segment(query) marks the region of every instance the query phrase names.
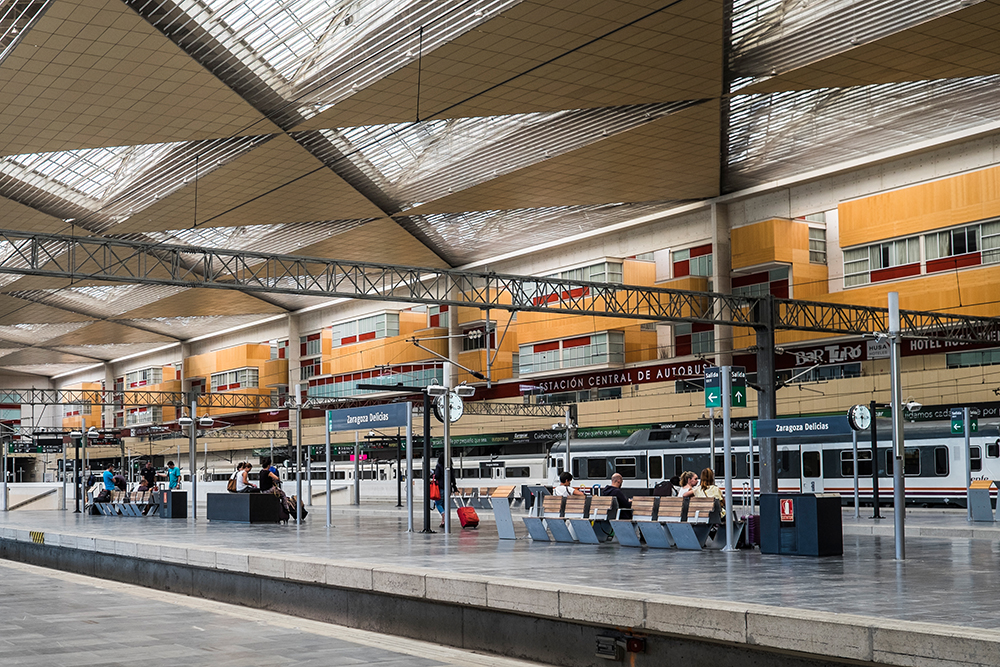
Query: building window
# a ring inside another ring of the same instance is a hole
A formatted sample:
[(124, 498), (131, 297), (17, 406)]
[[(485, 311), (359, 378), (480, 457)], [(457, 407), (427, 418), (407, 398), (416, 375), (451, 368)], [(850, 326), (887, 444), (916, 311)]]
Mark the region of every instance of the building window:
[(440, 327), (447, 328), (449, 325), (449, 306), (445, 305), (434, 305), (427, 308), (428, 316), (428, 327)]
[(400, 384), (407, 386), (424, 386), (443, 383), (443, 366), (441, 363), (413, 364), (361, 371), (317, 379), (309, 382), (308, 397), (341, 398), (378, 393), (382, 390), (370, 389), (356, 389), (359, 383), (390, 387)]
[[(359, 342), (399, 335), (399, 313), (382, 313), (381, 314), (335, 324), (332, 327), (332, 343), (333, 347), (352, 344)], [(321, 352), (317, 350), (317, 355)]]
[(916, 275), (920, 274), (919, 238), (912, 237), (844, 251), (845, 273), (845, 286), (848, 287)]
[(258, 387), (258, 382), (259, 370), (256, 368), (244, 368), (233, 370), (225, 371), (211, 375), (211, 384), (213, 391), (223, 391)]
[(195, 379), (191, 381), (191, 392), (195, 394), (201, 394), (205, 393), (206, 389), (206, 381), (203, 377), (199, 379)]
[(624, 364), (624, 333), (620, 331), (609, 331), (600, 333), (568, 339), (524, 345), (519, 346), (519, 374), (529, 374), (552, 370), (602, 364)]
[(67, 405), (63, 406), (63, 413), (64, 417), (68, 417), (84, 415), (92, 415), (92, 405), (88, 403), (89, 404), (83, 404)]
[(678, 278), (690, 276), (712, 277), (712, 244), (706, 244), (693, 248), (672, 252), (673, 277)]
[(675, 347), (675, 356), (702, 355), (714, 353), (714, 326), (710, 324), (693, 323), (682, 323), (674, 325)]
[(826, 236), (826, 230), (822, 228), (809, 227), (809, 258), (811, 263), (826, 265), (827, 261)]
[(301, 359), (300, 362), (300, 380), (306, 380), (322, 373), (321, 368), (321, 357), (315, 357), (317, 358)]
[(482, 326), (463, 330), (463, 351), (470, 351), (487, 349), (487, 343), (491, 349), (495, 349), (495, 327), (490, 324), (490, 333), (488, 337), (486, 334), (486, 325)]
[(734, 296), (753, 297), (759, 297), (770, 294), (780, 298), (789, 298), (790, 293), (789, 286), (789, 270), (786, 266), (768, 271), (745, 276), (732, 277), (731, 291)]
[(126, 411), (125, 420), (125, 425), (128, 427), (153, 424), (162, 423), (162, 406), (142, 406), (144, 407), (131, 408)]
[(1000, 262), (1000, 220), (980, 224), (953, 229), (926, 235), (925, 239), (926, 269), (927, 273)]
[[(544, 277), (558, 280), (600, 282), (604, 283), (619, 284), (623, 283), (623, 263), (606, 261), (600, 263), (548, 275)], [(562, 299), (575, 299), (589, 296), (591, 288), (583, 286), (561, 291), (554, 291), (551, 285), (535, 283), (524, 283), (525, 296), (529, 298), (533, 305), (539, 305), (558, 301)]]
[(321, 355), (322, 351), (322, 333), (316, 333), (300, 337), (300, 356), (303, 357)]
[(288, 352), (289, 342), (286, 338), (285, 340), (278, 340), (270, 341), (270, 360), (281, 359), (288, 359)]
[(162, 367), (152, 367), (125, 373), (125, 385), (127, 389), (133, 389), (162, 383)]
[(992, 348), (992, 349), (972, 351), (968, 352), (950, 353), (946, 355), (946, 365), (948, 369), (996, 365), (1000, 365), (1000, 348)]

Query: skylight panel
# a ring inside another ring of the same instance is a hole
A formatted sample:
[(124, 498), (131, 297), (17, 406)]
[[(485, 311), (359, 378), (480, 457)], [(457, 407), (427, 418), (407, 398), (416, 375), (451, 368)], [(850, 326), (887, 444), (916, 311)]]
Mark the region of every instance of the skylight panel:
[(30, 29), (51, 3), (51, 0), (0, 0), (0, 61), (1, 63), (19, 42), (23, 35)]
[(359, 183), (359, 177), (376, 186), (400, 212), (405, 210), (629, 130), (689, 107), (699, 102), (681, 102), (453, 119), (354, 127), (291, 134), (350, 183)]

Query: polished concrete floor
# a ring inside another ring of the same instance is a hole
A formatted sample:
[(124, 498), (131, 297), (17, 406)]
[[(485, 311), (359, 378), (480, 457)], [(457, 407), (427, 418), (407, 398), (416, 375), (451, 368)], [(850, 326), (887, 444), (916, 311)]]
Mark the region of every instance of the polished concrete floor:
[(249, 665), (300, 667), (334, 667), (371, 664), (380, 667), (436, 667), (440, 666), (523, 667), (539, 664), (478, 654), (472, 652), (291, 617), (272, 612), (239, 607), (0, 560), (0, 578), (4, 583), (0, 603), (0, 666), (75, 667), (86, 665), (145, 667), (178, 666), (245, 667)]
[[(96, 517), (56, 511), (16, 511), (0, 517), (0, 525), (165, 544), (232, 548), (388, 565), (437, 569), (452, 572), (601, 587), (606, 589), (677, 595), (974, 627), (1000, 628), (1000, 608), (995, 603), (1000, 584), (1000, 531), (987, 524), (983, 527), (987, 540), (962, 537), (910, 537), (906, 542), (906, 560), (897, 562), (892, 535), (854, 534), (873, 527), (892, 529), (891, 513), (880, 521), (869, 520), (870, 508), (855, 521), (852, 510), (845, 519), (845, 554), (841, 557), (816, 558), (763, 555), (757, 551), (723, 552), (686, 552), (623, 548), (618, 545), (544, 544), (525, 539), (499, 541), (487, 511), (479, 511), (484, 521), (479, 530), (455, 529), (452, 535), (407, 533), (404, 510), (385, 505), (368, 505), (357, 508), (337, 508), (331, 529), (326, 527), (324, 509), (316, 506), (303, 525), (249, 525), (152, 518)], [(907, 525), (914, 533), (923, 525), (964, 532), (970, 528), (962, 511), (916, 510), (908, 513)], [(418, 514), (417, 531), (423, 526)], [(436, 514), (432, 526), (438, 531)]]

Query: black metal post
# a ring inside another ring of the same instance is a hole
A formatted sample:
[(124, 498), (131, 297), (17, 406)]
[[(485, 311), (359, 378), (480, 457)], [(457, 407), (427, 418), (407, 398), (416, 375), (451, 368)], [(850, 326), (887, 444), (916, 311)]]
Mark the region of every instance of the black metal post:
[(80, 500), (84, 487), (82, 479), (82, 472), (80, 464), (80, 438), (73, 438), (74, 442), (74, 460), (75, 494), (75, 508), (74, 513), (80, 513)]
[(402, 502), (402, 476), (403, 478), (401, 467), (401, 441), (399, 429), (397, 427), (396, 446), (397, 480), (397, 508), (403, 507)]
[(878, 448), (877, 431), (877, 419), (876, 414), (877, 404), (874, 400), (870, 402), (871, 420), (871, 426), (870, 430), (871, 434), (872, 470), (873, 486), (873, 514), (871, 518), (876, 519), (883, 518), (880, 513), (879, 494), (878, 467), (879, 469), (877, 452)]
[(431, 529), (430, 481), (431, 469), (431, 424), (430, 420), (431, 406), (431, 399), (425, 390), (423, 396), (423, 446), (422, 479), (424, 488), (423, 501), (424, 529), (420, 532), (427, 533), (434, 533)]
[[(775, 305), (773, 296), (768, 295), (758, 302), (759, 310), (757, 318), (765, 325), (755, 329), (756, 336), (757, 382), (760, 389), (758, 393), (758, 419), (776, 419), (776, 375), (774, 322), (775, 318)], [(759, 442), (760, 462), (760, 493), (778, 493), (778, 469), (777, 440), (773, 438), (760, 438)]]

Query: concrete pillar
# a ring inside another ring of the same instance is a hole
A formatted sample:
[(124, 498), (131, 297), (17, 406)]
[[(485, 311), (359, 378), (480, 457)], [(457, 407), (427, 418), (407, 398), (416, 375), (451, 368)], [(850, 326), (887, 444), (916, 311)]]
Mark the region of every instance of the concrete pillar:
[[(758, 419), (776, 419), (776, 384), (774, 323), (775, 311), (774, 298), (769, 295), (758, 303), (760, 307), (756, 316), (762, 325), (756, 329), (757, 362), (757, 381), (760, 388), (758, 395)], [(777, 441), (773, 438), (762, 438), (758, 441), (760, 452), (760, 483), (761, 493), (776, 493), (778, 489), (777, 464)]]
[[(454, 306), (450, 306), (448, 313), (448, 356), (449, 360), (458, 361), (459, 355), (462, 349), (461, 329), (458, 322), (458, 308)], [(445, 364), (445, 376), (444, 378), (446, 386), (454, 388), (458, 383), (459, 372), (461, 370), (454, 364)]]
[[(711, 219), (713, 252), (712, 291), (726, 295), (731, 293), (731, 274), (732, 270), (730, 228), (728, 212), (728, 207), (724, 204), (713, 203), (711, 207)], [(716, 358), (716, 366), (728, 366), (732, 364), (732, 327), (728, 326), (716, 325), (714, 330)], [(716, 312), (717, 316), (725, 315), (719, 307)]]

